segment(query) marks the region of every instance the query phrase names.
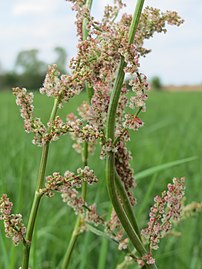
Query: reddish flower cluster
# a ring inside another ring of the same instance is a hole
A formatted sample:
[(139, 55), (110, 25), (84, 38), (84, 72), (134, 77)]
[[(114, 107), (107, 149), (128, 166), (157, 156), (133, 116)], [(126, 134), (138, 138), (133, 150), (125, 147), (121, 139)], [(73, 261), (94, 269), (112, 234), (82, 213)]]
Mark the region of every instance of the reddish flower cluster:
[[(79, 195), (78, 191), (74, 188), (62, 187), (60, 193), (61, 191), (61, 196), (63, 200), (63, 202), (67, 203), (68, 205), (74, 209), (75, 213), (80, 215), (84, 221), (85, 222), (94, 224), (96, 226), (100, 224), (103, 224), (104, 222), (103, 218), (99, 216), (96, 210), (96, 205), (94, 204), (89, 206)], [(82, 229), (86, 229), (85, 224), (84, 222), (83, 225)]]
[(132, 90), (135, 94), (135, 96), (132, 96), (129, 101), (129, 107), (132, 109), (137, 108), (141, 108), (143, 112), (144, 110), (145, 112), (146, 108), (145, 102), (147, 99), (147, 92), (150, 88), (148, 83), (147, 78), (145, 75), (136, 73), (138, 74), (137, 75), (135, 79), (129, 81), (129, 84), (132, 88)]
[(78, 80), (75, 76), (65, 75), (60, 76), (60, 72), (57, 69), (57, 65), (55, 64), (48, 67), (48, 71), (44, 81), (43, 86), (40, 90), (40, 94), (45, 94), (49, 97), (53, 97), (58, 99), (59, 101), (59, 107), (62, 108), (62, 102), (68, 102), (70, 98), (71, 98), (80, 93), (83, 88), (83, 83)]
[(104, 144), (103, 142), (102, 145), (100, 156), (100, 159), (104, 159), (107, 155), (109, 152), (116, 152), (117, 150), (117, 148), (113, 143), (111, 139), (107, 139), (109, 140), (105, 140)]
[(130, 153), (126, 147), (124, 141), (120, 141), (117, 145), (117, 150), (115, 154), (115, 164), (116, 170), (120, 178), (124, 185), (125, 189), (126, 190), (131, 203), (133, 206), (135, 203), (135, 199), (131, 191), (131, 190), (135, 185), (135, 180), (133, 175), (133, 171), (130, 166), (130, 161), (132, 158)]
[(138, 26), (134, 41), (136, 45), (138, 52), (143, 56), (148, 53), (150, 52), (150, 50), (143, 48), (144, 40), (153, 37), (153, 36), (155, 32), (159, 33), (161, 32), (166, 33), (166, 23), (173, 25), (180, 26), (183, 22), (183, 21), (178, 15), (176, 12), (172, 11), (161, 12), (159, 9), (151, 7), (146, 7), (142, 13), (141, 16)]
[(72, 113), (67, 116), (67, 122), (65, 123), (67, 126), (70, 133), (71, 137), (75, 142), (73, 145), (73, 148), (79, 153), (81, 153), (81, 144), (86, 141), (88, 142), (88, 151), (91, 152), (93, 151), (94, 145), (97, 139), (103, 137), (103, 133), (99, 131), (97, 127), (89, 122), (89, 125), (88, 123), (84, 125), (85, 120), (86, 122), (85, 117), (88, 115), (86, 114), (85, 113), (84, 120), (80, 119)]
[(138, 263), (140, 267), (144, 267), (146, 263), (147, 264), (153, 264), (155, 263), (155, 259), (152, 257), (151, 253), (148, 253), (146, 254), (142, 257), (141, 258), (137, 258), (137, 263)]
[[(84, 125), (84, 121), (80, 120), (75, 117), (69, 119), (65, 122), (62, 121), (58, 115), (52, 122), (47, 122), (47, 127), (41, 122), (40, 118), (34, 117), (33, 108), (34, 110), (33, 104), (32, 106), (33, 100), (33, 93), (27, 93), (26, 89), (22, 88), (13, 88), (13, 93), (16, 97), (16, 102), (21, 108), (21, 115), (24, 119), (24, 123), (25, 131), (29, 133), (32, 132), (34, 135), (33, 143), (39, 146), (43, 146), (45, 144), (49, 141), (53, 141), (57, 140), (60, 136), (68, 133), (69, 132), (71, 133), (73, 138), (78, 140), (79, 144), (85, 141), (93, 142), (100, 137), (100, 133), (97, 128), (92, 125), (88, 124)], [(47, 92), (49, 91), (50, 95), (55, 94), (57, 95), (57, 91), (50, 93), (47, 85)], [(52, 88), (52, 86), (49, 87)], [(44, 90), (45, 93), (45, 87)]]
[(61, 193), (61, 198), (62, 196), (63, 201), (73, 208), (76, 214), (80, 214), (86, 222), (90, 222), (96, 225), (104, 222), (102, 218), (97, 214), (96, 210), (95, 205), (88, 206), (88, 205), (82, 198), (77, 190), (81, 188), (82, 182), (86, 182), (90, 185), (97, 182), (98, 180), (93, 171), (87, 165), (84, 169), (80, 168), (77, 169), (77, 174), (72, 173), (74, 172), (66, 171), (63, 177), (58, 172), (54, 172), (52, 176), (47, 176), (46, 179), (45, 188), (40, 189), (40, 193), (46, 195), (50, 197), (54, 195), (54, 191)]
[(22, 216), (21, 214), (11, 214), (12, 207), (13, 205), (10, 201), (6, 194), (3, 194), (0, 200), (0, 220), (3, 220), (5, 229), (5, 233), (7, 237), (12, 239), (13, 243), (16, 245), (20, 244), (19, 243), (24, 241), (24, 237), (23, 237), (26, 232), (26, 229), (23, 223)]
[(139, 128), (143, 126), (143, 121), (138, 117), (132, 114), (126, 114), (125, 117), (124, 127), (130, 129), (134, 130), (138, 130)]
[(16, 104), (21, 107), (20, 108), (21, 116), (24, 120), (24, 127), (26, 132), (29, 133), (32, 131), (32, 123), (34, 106), (33, 105), (33, 93), (27, 93), (27, 91), (25, 88), (21, 88), (17, 87), (18, 88), (14, 88), (13, 91), (14, 96), (16, 96)]
[(173, 184), (168, 184), (168, 191), (163, 191), (161, 196), (156, 196), (154, 199), (155, 203), (151, 209), (149, 214), (150, 218), (147, 228), (142, 230), (142, 234), (149, 244), (150, 250), (154, 249), (158, 249), (158, 244), (161, 238), (165, 236), (168, 231), (172, 228), (172, 222), (175, 221), (175, 222), (179, 220), (181, 213), (181, 207), (182, 201), (184, 194), (185, 185), (184, 183), (185, 179), (183, 178), (177, 179), (179, 178), (173, 178)]
[(82, 182), (86, 182), (91, 185), (92, 184), (97, 182), (98, 180), (93, 171), (87, 166), (85, 166), (84, 169), (78, 168), (77, 170), (77, 174), (72, 173), (74, 172), (66, 171), (64, 175), (65, 176), (60, 175), (58, 172), (54, 172), (52, 176), (47, 176), (46, 179), (45, 188), (41, 189), (40, 192), (50, 197), (54, 195), (53, 191), (64, 192), (64, 188), (66, 189), (73, 190), (73, 194), (74, 193), (76, 192), (72, 189), (75, 188), (81, 188), (82, 184)]
[(99, 130), (103, 130), (105, 126), (107, 115), (108, 108), (110, 99), (109, 93), (110, 89), (110, 85), (101, 81), (96, 81), (93, 88), (94, 92), (94, 94), (91, 100), (91, 103), (89, 119), (92, 124), (96, 126)]

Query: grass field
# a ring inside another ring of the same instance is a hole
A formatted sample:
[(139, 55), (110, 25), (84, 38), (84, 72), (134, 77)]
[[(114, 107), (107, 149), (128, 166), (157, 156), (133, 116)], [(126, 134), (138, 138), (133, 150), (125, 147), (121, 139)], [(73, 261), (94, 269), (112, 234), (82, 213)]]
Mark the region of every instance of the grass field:
[[(201, 184), (202, 170), (202, 113), (201, 108), (202, 92), (152, 92), (148, 101), (147, 112), (142, 117), (146, 125), (133, 135), (129, 145), (134, 158), (131, 163), (137, 176), (137, 186), (135, 192), (138, 202), (135, 208), (141, 225), (144, 225), (148, 214), (148, 209), (152, 202), (154, 194), (160, 193), (174, 176), (178, 177), (185, 176), (187, 180), (187, 188), (186, 192), (187, 202), (202, 200)], [(25, 223), (27, 223), (27, 214), (30, 208), (34, 191), (41, 149), (31, 144), (32, 136), (24, 133), (22, 120), (19, 115), (19, 110), (15, 104), (15, 100), (11, 93), (3, 92), (0, 96), (0, 124), (1, 128), (0, 137), (0, 193), (7, 193), (14, 203), (14, 212), (23, 214)], [(31, 269), (53, 269), (60, 268), (60, 263), (67, 245), (75, 219), (71, 209), (67, 208), (57, 194), (53, 199), (43, 197), (33, 242), (31, 265)], [(179, 238), (169, 237), (162, 241), (156, 256), (157, 264), (160, 269), (202, 269), (202, 246), (201, 215), (181, 223), (177, 228), (182, 234)], [(73, 151), (70, 138), (65, 136), (60, 140), (51, 144), (47, 170), (47, 175), (55, 171), (63, 172), (67, 170), (74, 170), (81, 165), (80, 156)], [(98, 269), (99, 252), (102, 240), (94, 235), (87, 233), (81, 235), (78, 242), (78, 247), (73, 255), (70, 269)], [(105, 163), (99, 160), (98, 150), (90, 157), (89, 165), (96, 169), (96, 173), (100, 180), (97, 188), (93, 187), (89, 195), (91, 201), (96, 200), (99, 205), (97, 210), (105, 215), (108, 202), (108, 197), (105, 186), (103, 169)], [(12, 246), (11, 241), (4, 237), (2, 222), (0, 228), (0, 269), (12, 269), (20, 267), (22, 246), (16, 248)], [(37, 95), (35, 99), (36, 112), (43, 120), (48, 119), (53, 100)], [(107, 259), (106, 269), (113, 269), (118, 261), (121, 261), (122, 257), (113, 242), (110, 242)], [(85, 95), (81, 95), (65, 106), (62, 116), (72, 111)], [(146, 170), (152, 167), (156, 169)]]

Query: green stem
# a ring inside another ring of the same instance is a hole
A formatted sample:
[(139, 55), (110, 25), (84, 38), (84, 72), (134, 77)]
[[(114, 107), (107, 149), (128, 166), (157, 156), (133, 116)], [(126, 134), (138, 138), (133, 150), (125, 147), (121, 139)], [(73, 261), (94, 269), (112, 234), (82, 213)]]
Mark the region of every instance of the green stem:
[[(140, 256), (144, 256), (147, 252), (139, 238), (129, 219), (120, 202), (116, 191), (115, 174), (115, 157), (113, 152), (109, 152), (106, 162), (106, 181), (109, 195), (113, 206), (119, 219), (129, 238), (134, 246), (137, 250)], [(106, 129), (106, 135), (107, 139), (111, 139), (114, 143), (114, 138), (116, 118), (116, 112), (123, 83), (125, 74), (124, 73), (124, 68), (126, 64), (122, 56), (120, 62), (118, 69), (111, 96), (108, 112), (107, 122)], [(142, 10), (144, 2), (144, 0), (138, 0), (134, 14), (131, 24), (129, 32), (128, 43), (130, 44), (133, 42)], [(147, 265), (147, 268), (156, 268), (156, 265)], [(119, 193), (121, 188), (122, 190), (123, 186), (119, 185)], [(123, 190), (120, 192), (123, 193)]]
[[(71, 236), (70, 242), (69, 242), (67, 250), (64, 257), (61, 269), (67, 269), (70, 263), (70, 261), (75, 245), (78, 238), (79, 234), (80, 227), (82, 223), (82, 219), (80, 215), (79, 215), (74, 226), (74, 229)], [(84, 144), (82, 158), (84, 168), (88, 163), (88, 144), (86, 141)], [(87, 187), (87, 182), (83, 182), (82, 185), (82, 199), (84, 200), (86, 199)]]
[[(140, 255), (141, 257), (148, 253), (147, 252), (130, 222), (119, 200), (118, 196), (116, 192), (115, 184), (115, 180), (111, 180), (115, 178), (114, 161), (114, 153), (110, 152), (108, 155), (106, 163), (106, 178), (110, 180), (107, 180), (107, 185), (110, 198), (111, 198), (112, 204), (120, 221), (133, 245), (136, 249)], [(157, 269), (156, 264), (151, 264), (153, 265), (146, 265), (146, 269)]]
[[(87, 28), (88, 20), (86, 17), (83, 21), (82, 28), (82, 39), (85, 40), (86, 40), (89, 34), (88, 27)], [(85, 83), (85, 88), (87, 93), (89, 104), (91, 101), (91, 99), (93, 95), (93, 89), (92, 87), (88, 87), (90, 86), (86, 84), (88, 83)], [(85, 6), (86, 4), (86, 6), (89, 10), (90, 11), (91, 9), (93, 0), (86, 0)]]
[(102, 238), (100, 250), (99, 254), (98, 267), (96, 268), (101, 269), (105, 269), (106, 267), (106, 262), (108, 253), (109, 241), (108, 239), (104, 238)]
[[(100, 269), (105, 269), (106, 267), (107, 258), (109, 245), (109, 240), (105, 238), (102, 238), (101, 246), (100, 248), (98, 264), (97, 268)], [(109, 221), (111, 217), (112, 213), (112, 206), (110, 206), (109, 211), (108, 209), (109, 213), (107, 219), (107, 221)]]
[(130, 202), (124, 186), (123, 185), (119, 176), (116, 171), (116, 177), (115, 175), (116, 180), (115, 182), (117, 190), (119, 194), (122, 201), (123, 207), (133, 228), (141, 241), (141, 237), (138, 225)]
[(119, 218), (121, 223), (129, 237), (131, 241), (136, 248), (138, 252), (142, 255), (146, 254), (146, 251), (143, 246), (138, 236), (132, 226), (121, 204), (120, 204), (118, 196), (116, 191), (115, 180), (111, 180), (114, 179), (115, 178), (114, 161), (114, 153), (110, 152), (107, 158), (106, 165), (106, 175), (107, 179), (111, 179), (107, 181), (107, 185), (109, 194), (114, 208)]
[[(38, 211), (42, 194), (38, 191), (43, 187), (44, 181), (45, 173), (48, 155), (49, 147), (49, 141), (43, 146), (42, 151), (42, 153), (39, 167), (38, 176), (35, 194), (34, 197), (31, 210), (29, 217), (27, 228), (26, 236), (25, 238), (26, 242), (24, 250), (23, 255), (22, 269), (28, 269), (29, 263), (29, 259), (31, 244), (34, 228), (36, 221)], [(50, 120), (52, 122), (55, 118), (58, 106), (58, 99), (55, 99), (53, 108), (51, 113)]]
[[(79, 236), (79, 232), (82, 221), (82, 219), (80, 215), (77, 218), (74, 228), (66, 253), (64, 257), (63, 263), (61, 269), (67, 269), (69, 265), (70, 260), (78, 237)], [(84, 144), (82, 158), (84, 167), (87, 166), (88, 156), (88, 144), (86, 141)], [(87, 184), (88, 183), (84, 182), (82, 184), (82, 197), (84, 201), (86, 198), (87, 188)]]
[[(71, 237), (62, 265), (61, 269), (67, 269), (69, 265), (70, 261), (77, 239), (79, 235), (80, 225), (81, 227), (82, 219), (80, 215), (77, 218)], [(88, 162), (88, 142), (84, 142), (82, 156), (83, 165), (84, 167), (87, 166)], [(87, 28), (88, 20), (86, 17), (83, 21), (82, 28), (82, 35), (83, 40), (86, 40), (88, 36), (89, 32)], [(93, 91), (92, 87), (89, 87), (86, 82), (85, 84), (85, 88), (87, 93), (89, 104), (91, 101), (91, 99), (93, 95)], [(86, 200), (87, 188), (87, 182), (83, 182), (82, 185), (82, 196), (83, 200)], [(86, 4), (85, 2), (86, 7), (90, 10), (92, 5), (93, 0), (86, 0)]]
[(80, 216), (78, 216), (75, 224), (74, 229), (72, 233), (71, 237), (66, 253), (64, 257), (63, 263), (61, 269), (67, 269), (70, 263), (70, 261), (74, 247), (76, 243), (79, 233), (81, 219)]
[(144, 3), (144, 0), (138, 0), (136, 6), (132, 20), (130, 27), (128, 39), (128, 43), (131, 44), (133, 43), (136, 31), (137, 31), (137, 28), (140, 18)]

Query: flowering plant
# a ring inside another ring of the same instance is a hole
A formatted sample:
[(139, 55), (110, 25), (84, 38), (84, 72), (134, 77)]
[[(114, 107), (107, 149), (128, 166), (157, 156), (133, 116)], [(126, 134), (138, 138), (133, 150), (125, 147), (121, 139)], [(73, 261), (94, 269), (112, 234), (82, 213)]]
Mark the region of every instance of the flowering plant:
[[(129, 130), (137, 131), (144, 124), (139, 115), (146, 110), (146, 101), (148, 97), (149, 85), (146, 76), (138, 71), (140, 66), (139, 58), (147, 55), (150, 51), (144, 47), (144, 40), (152, 37), (155, 32), (166, 32), (166, 24), (179, 26), (183, 21), (176, 12), (170, 11), (162, 12), (156, 8), (147, 7), (143, 10), (144, 0), (138, 0), (134, 15), (120, 14), (121, 9), (126, 5), (120, 0), (114, 0), (114, 6), (106, 5), (102, 21), (97, 21), (90, 13), (92, 0), (71, 0), (73, 8), (76, 12), (76, 22), (78, 38), (78, 54), (70, 61), (71, 74), (61, 75), (54, 64), (49, 67), (40, 93), (54, 98), (54, 103), (50, 119), (46, 124), (34, 115), (33, 94), (22, 88), (13, 88), (13, 93), (16, 97), (16, 103), (20, 108), (21, 115), (24, 120), (25, 132), (33, 134), (33, 144), (43, 148), (34, 198), (26, 229), (20, 214), (15, 215), (11, 214), (12, 204), (4, 193), (0, 201), (0, 217), (4, 223), (6, 235), (11, 238), (16, 245), (22, 242), (24, 246), (22, 269), (28, 269), (30, 252), (35, 224), (41, 199), (44, 195), (51, 197), (60, 192), (62, 200), (75, 210), (77, 217), (73, 233), (63, 260), (62, 269), (67, 268), (70, 264), (71, 255), (79, 234), (87, 230), (113, 240), (118, 245), (118, 249), (126, 253), (125, 261), (116, 268), (125, 268), (131, 262), (148, 269), (157, 268), (153, 253), (158, 247), (159, 242), (172, 228), (173, 223), (179, 221), (181, 215), (184, 192), (184, 178), (174, 178), (172, 184), (168, 184), (168, 190), (162, 192), (162, 196), (156, 196), (149, 217), (148, 227), (140, 231), (133, 208), (136, 202), (133, 192), (135, 184), (134, 174), (130, 165), (131, 155), (126, 142), (130, 140)], [(83, 165), (74, 172), (68, 170), (62, 175), (58, 172), (45, 176), (46, 166), (50, 143), (69, 133), (74, 141), (74, 149), (82, 155)], [(106, 184), (113, 209), (108, 219), (97, 212), (98, 205), (87, 203), (87, 186), (99, 182), (95, 172), (88, 165), (88, 157), (96, 147), (98, 140), (101, 145), (100, 160), (105, 159), (105, 170)], [(64, 122), (57, 114), (58, 109), (63, 109), (63, 104), (85, 89), (89, 101), (84, 101), (78, 108), (78, 115), (70, 113)], [(126, 73), (131, 75), (130, 84), (132, 95), (127, 88), (124, 79)]]

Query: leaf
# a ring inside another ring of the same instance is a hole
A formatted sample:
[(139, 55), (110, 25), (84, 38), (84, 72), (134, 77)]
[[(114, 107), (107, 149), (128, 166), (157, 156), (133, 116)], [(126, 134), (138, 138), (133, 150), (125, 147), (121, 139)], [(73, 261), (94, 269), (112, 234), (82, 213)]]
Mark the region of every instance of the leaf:
[(89, 224), (86, 224), (86, 225), (88, 229), (88, 230), (97, 235), (101, 237), (103, 237), (111, 240), (117, 243), (118, 243), (118, 242), (110, 237), (104, 232), (100, 230)]
[(195, 156), (192, 156), (194, 157), (191, 157), (183, 159), (178, 160), (171, 162), (166, 163), (149, 168), (144, 170), (140, 172), (135, 175), (135, 178), (138, 180), (142, 178), (144, 178), (153, 174), (162, 170), (173, 167), (174, 166), (175, 166), (186, 163), (187, 162), (189, 162), (197, 159), (199, 157)]

